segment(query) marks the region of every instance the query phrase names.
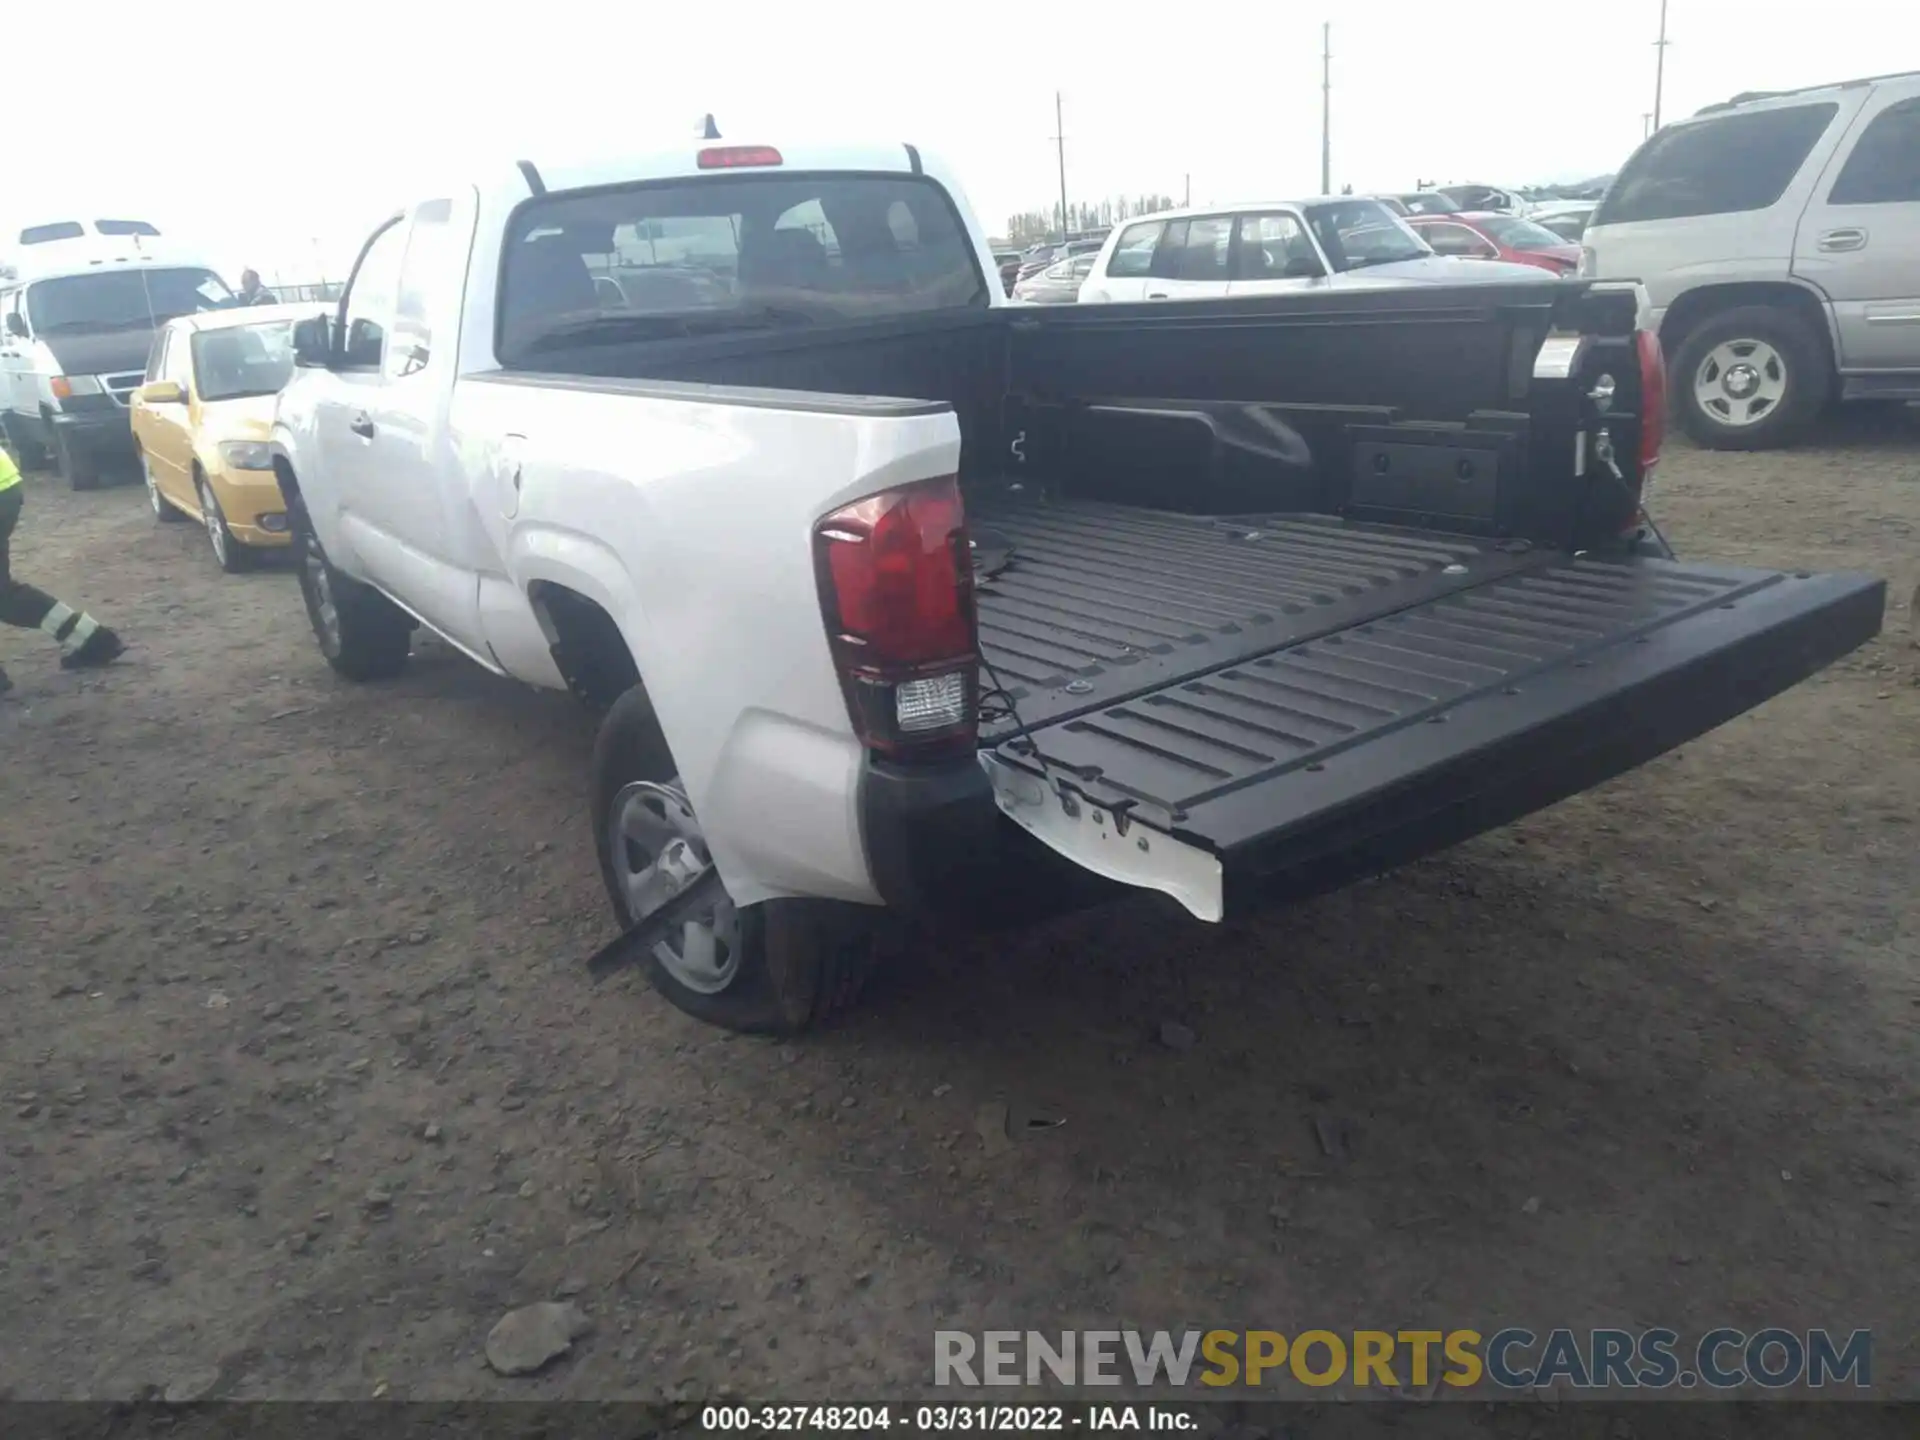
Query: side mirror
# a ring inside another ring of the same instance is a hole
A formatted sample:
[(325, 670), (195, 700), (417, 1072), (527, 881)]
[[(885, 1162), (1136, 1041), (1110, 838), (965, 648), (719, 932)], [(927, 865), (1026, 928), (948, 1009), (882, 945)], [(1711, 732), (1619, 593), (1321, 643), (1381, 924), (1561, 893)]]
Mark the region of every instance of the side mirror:
[(326, 315), (318, 315), (295, 323), (292, 332), (292, 347), (295, 366), (305, 368), (327, 368), (331, 362), (330, 327)]
[(28, 330), (25, 322), (18, 312), (14, 311), (7, 313), (5, 327), (8, 334), (18, 338), (28, 338)]
[(1324, 276), (1325, 270), (1316, 258), (1305, 256), (1297, 256), (1289, 259), (1285, 265), (1283, 273), (1286, 278), (1320, 278)]
[(149, 405), (170, 405), (186, 403), (187, 398), (184, 388), (178, 381), (162, 380), (145, 384), (138, 390), (138, 399)]

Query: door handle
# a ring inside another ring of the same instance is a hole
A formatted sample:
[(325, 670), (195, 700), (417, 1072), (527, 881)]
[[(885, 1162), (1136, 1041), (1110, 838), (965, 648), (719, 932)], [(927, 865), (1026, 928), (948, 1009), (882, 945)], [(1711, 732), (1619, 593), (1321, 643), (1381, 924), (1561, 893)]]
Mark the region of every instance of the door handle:
[(354, 434), (370, 439), (375, 435), (375, 427), (369, 416), (362, 412), (353, 416), (349, 423), (349, 428)]
[(1165, 299), (1170, 298), (1168, 292), (1149, 292), (1146, 298), (1153, 299)]
[(1849, 227), (1825, 232), (1819, 236), (1817, 243), (1818, 249), (1824, 252), (1848, 252), (1864, 249), (1868, 241), (1868, 232), (1863, 228)]

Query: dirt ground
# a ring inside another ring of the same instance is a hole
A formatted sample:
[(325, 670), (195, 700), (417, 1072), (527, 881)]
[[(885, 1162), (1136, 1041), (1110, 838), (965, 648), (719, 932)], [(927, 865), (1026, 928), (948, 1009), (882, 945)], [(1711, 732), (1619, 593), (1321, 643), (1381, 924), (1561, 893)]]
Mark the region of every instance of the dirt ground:
[[(286, 569), (223, 579), (194, 525), (156, 526), (135, 486), (73, 496), (35, 477), (15, 568), (122, 629), (132, 650), (108, 673), (63, 674), (40, 635), (0, 632), (17, 688), (0, 722), (0, 1396), (110, 1398), (180, 1383), (235, 1397), (909, 1397), (929, 1390), (934, 1328), (1631, 1326), (1873, 1327), (1877, 1390), (1920, 1395), (1920, 844), (1920, 661), (1905, 608), (1920, 573), (1920, 420), (1856, 415), (1801, 452), (1743, 458), (1672, 447), (1654, 498), (1681, 553), (1753, 564), (1872, 570), (1895, 582), (1884, 638), (1808, 684), (1631, 777), (1409, 870), (1299, 908), (1205, 928), (1146, 898), (1015, 937), (918, 945), (846, 1024), (797, 1044), (735, 1040), (679, 1016), (632, 975), (593, 988), (581, 962), (612, 933), (583, 818), (591, 719), (570, 702), (494, 679), (432, 642), (400, 683), (355, 689), (325, 669)], [(492, 1374), (482, 1343), (507, 1308), (572, 1293), (596, 1327), (564, 1360), (527, 1380)], [(999, 1106), (1065, 1122), (989, 1144), (979, 1120)], [(1190, 1048), (1162, 1043), (1165, 1021), (1191, 1029)]]

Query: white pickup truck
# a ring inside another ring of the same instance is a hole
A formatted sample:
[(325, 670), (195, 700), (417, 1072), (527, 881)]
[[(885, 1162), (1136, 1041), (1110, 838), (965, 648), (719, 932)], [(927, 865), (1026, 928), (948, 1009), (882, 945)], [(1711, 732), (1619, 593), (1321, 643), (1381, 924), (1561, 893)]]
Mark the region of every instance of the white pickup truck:
[(389, 219), (366, 243), (337, 312), (302, 323), (273, 435), (312, 623), (327, 661), (355, 681), (394, 676), (423, 625), (489, 669), (605, 708), (590, 777), (593, 831), (627, 955), (692, 1015), (742, 1030), (797, 1031), (857, 991), (880, 906), (975, 924), (1136, 887), (1164, 892), (1204, 921), (1268, 897), (1311, 894), (1485, 830), (1613, 776), (1762, 702), (1878, 633), (1885, 586), (1873, 577), (1766, 572), (1673, 561), (1639, 503), (1664, 429), (1662, 364), (1633, 287), (1527, 284), (1098, 307), (1023, 307), (1004, 301), (987, 241), (946, 169), (909, 145), (802, 151), (709, 141), (671, 154), (580, 164), (522, 161), (448, 184)]

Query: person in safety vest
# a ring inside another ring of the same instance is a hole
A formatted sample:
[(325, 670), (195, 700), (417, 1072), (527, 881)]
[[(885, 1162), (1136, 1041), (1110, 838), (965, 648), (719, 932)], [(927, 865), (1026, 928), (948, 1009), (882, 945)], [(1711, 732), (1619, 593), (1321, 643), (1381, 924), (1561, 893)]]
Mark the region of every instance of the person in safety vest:
[[(72, 608), (35, 587), (12, 577), (9, 545), (24, 502), (24, 488), (17, 465), (6, 451), (0, 448), (0, 621), (18, 628), (41, 628), (61, 646), (61, 666), (68, 669), (108, 664), (123, 652), (124, 646), (115, 633), (85, 613)], [(4, 668), (0, 666), (0, 695), (12, 687)]]

